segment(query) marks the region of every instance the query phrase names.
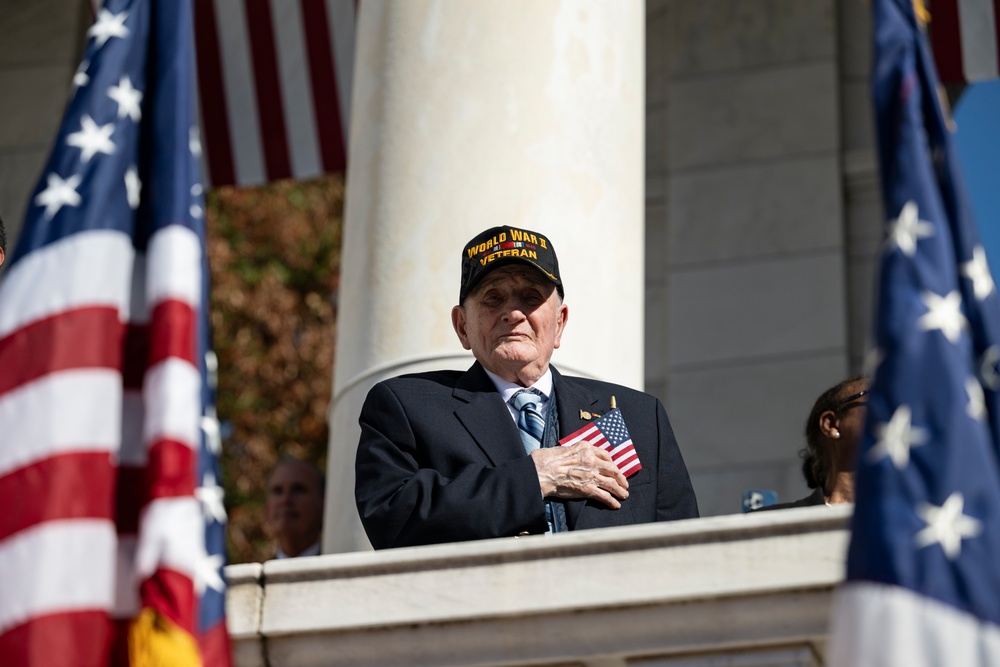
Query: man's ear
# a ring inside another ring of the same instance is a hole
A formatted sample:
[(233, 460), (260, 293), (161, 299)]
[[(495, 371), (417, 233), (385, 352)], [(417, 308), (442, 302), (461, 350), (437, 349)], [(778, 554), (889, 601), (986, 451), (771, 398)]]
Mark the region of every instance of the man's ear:
[(835, 412), (829, 410), (822, 412), (819, 417), (820, 431), (825, 437), (833, 439), (839, 438), (838, 418)]
[(4, 261), (5, 257), (5, 255), (3, 249), (0, 249), (0, 265), (2, 265)]
[(556, 332), (553, 348), (556, 349), (560, 347), (561, 343), (561, 337), (568, 319), (568, 314), (569, 310), (567, 305), (563, 303), (559, 308), (557, 317)]
[(464, 349), (470, 350), (471, 347), (466, 329), (466, 314), (463, 306), (458, 305), (452, 308), (452, 319), (453, 327)]

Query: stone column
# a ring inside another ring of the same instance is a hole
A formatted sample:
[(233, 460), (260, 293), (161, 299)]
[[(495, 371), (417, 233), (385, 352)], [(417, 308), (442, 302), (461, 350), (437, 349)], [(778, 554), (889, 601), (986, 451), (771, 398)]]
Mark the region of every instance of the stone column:
[(28, 200), (40, 176), (60, 123), (90, 17), (86, 3), (61, 0), (34, 0), (30, 2), (0, 3), (0, 34), (4, 48), (0, 50), (0, 167), (0, 215), (6, 225), (9, 261), (19, 234)]
[(551, 239), (559, 255), (570, 313), (567, 332), (552, 361), (564, 372), (602, 378), (641, 388), (643, 379), (644, 6), (642, 2), (495, 0), (460, 1), (408, 0), (404, 2), (370, 1), (360, 4), (334, 388), (329, 418), (331, 423), (324, 552), (339, 552), (368, 547), (353, 501), (355, 451), (360, 431), (356, 420), (368, 389), (377, 381), (397, 374), (440, 368), (466, 368), (472, 361), (452, 331), (449, 312), (458, 299), (460, 256), (465, 241), (487, 227), (509, 224), (541, 231)]

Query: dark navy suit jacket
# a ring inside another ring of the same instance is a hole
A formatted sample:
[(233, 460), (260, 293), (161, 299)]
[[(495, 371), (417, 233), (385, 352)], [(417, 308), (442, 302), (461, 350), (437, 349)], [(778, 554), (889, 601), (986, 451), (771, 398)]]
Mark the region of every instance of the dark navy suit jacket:
[[(533, 461), (524, 451), (516, 424), (492, 382), (478, 362), (467, 371), (442, 371), (401, 376), (376, 384), (368, 394), (360, 415), (361, 435), (356, 461), (356, 500), (362, 523), (375, 549), (541, 533), (547, 530), (544, 504)], [(616, 511), (596, 501), (566, 501), (568, 526), (575, 530), (698, 517), (697, 504), (690, 480), (663, 406), (657, 398), (619, 385), (562, 375), (552, 367), (560, 433), (565, 437), (588, 422), (579, 412), (605, 413), (614, 395), (644, 469), (629, 478), (629, 496)]]

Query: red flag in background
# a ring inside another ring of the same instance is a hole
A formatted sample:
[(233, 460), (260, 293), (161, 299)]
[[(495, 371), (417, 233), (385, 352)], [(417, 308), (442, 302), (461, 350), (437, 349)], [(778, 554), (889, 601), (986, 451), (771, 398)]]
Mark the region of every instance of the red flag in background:
[[(200, 121), (204, 146), (205, 183), (207, 187), (229, 185), (250, 186), (287, 178), (306, 179), (346, 169), (355, 45), (356, 0), (193, 0)], [(95, 14), (102, 0), (91, 0)]]
[(209, 185), (254, 185), (285, 178), (304, 179), (345, 169), (354, 55), (355, 0), (194, 0), (200, 107)]
[(930, 17), (928, 25), (936, 67), (942, 84), (963, 84), (992, 79), (1000, 76), (1000, 38), (1000, 0), (935, 0), (929, 5)]

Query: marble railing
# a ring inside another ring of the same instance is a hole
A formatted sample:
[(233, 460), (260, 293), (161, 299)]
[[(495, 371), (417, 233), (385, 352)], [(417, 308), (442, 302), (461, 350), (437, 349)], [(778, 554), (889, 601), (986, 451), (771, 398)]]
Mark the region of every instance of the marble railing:
[(239, 667), (529, 665), (597, 667), (823, 665), (832, 590), (842, 580), (850, 507), (818, 507), (573, 533), (370, 552), (347, 553), (228, 567), (227, 621)]

